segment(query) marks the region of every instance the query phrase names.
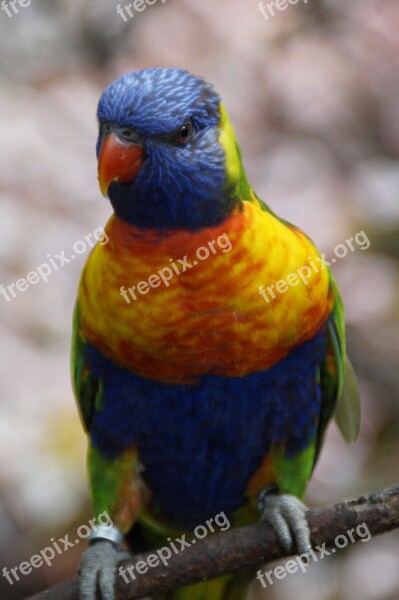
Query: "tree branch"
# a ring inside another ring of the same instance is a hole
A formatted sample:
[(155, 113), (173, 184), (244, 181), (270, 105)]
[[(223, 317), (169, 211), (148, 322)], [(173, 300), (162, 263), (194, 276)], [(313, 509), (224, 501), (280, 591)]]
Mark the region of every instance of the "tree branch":
[[(136, 580), (127, 583), (117, 573), (115, 587), (117, 600), (130, 600), (177, 588), (237, 571), (249, 567), (255, 567), (286, 556), (279, 544), (275, 534), (271, 527), (265, 523), (260, 523), (251, 526), (234, 529), (211, 536), (172, 557), (167, 566), (149, 567), (145, 574), (139, 576), (135, 567)], [(364, 522), (373, 537), (399, 527), (399, 485), (384, 491), (348, 500), (327, 508), (308, 511), (308, 519), (313, 547), (319, 546), (332, 547), (337, 536), (343, 535)], [(77, 578), (60, 584), (33, 596), (28, 600), (79, 600)], [(119, 565), (123, 565), (125, 569), (141, 560), (145, 560), (149, 554), (135, 555), (133, 559), (120, 561)]]

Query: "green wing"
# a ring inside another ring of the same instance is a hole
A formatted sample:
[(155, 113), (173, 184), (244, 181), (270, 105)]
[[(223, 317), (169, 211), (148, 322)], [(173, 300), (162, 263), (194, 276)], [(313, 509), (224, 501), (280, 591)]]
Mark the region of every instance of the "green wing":
[(360, 401), (356, 376), (352, 364), (347, 356), (343, 388), (342, 392), (338, 400), (335, 414), (335, 418), (339, 428), (346, 442), (351, 443), (358, 437), (360, 425)]
[(86, 359), (86, 343), (80, 334), (80, 314), (78, 302), (75, 307), (73, 318), (73, 327), (71, 351), (71, 370), (73, 387), (81, 418), (87, 431), (89, 431), (92, 418), (94, 412), (99, 406), (101, 402), (102, 387), (100, 380), (92, 375)]
[(349, 359), (346, 354), (344, 311), (342, 301), (334, 278), (330, 272), (330, 284), (333, 291), (334, 299), (333, 309), (328, 324), (328, 331), (329, 337), (326, 358), (320, 369), (320, 379), (322, 400), (321, 413), (316, 444), (316, 461), (322, 444), (327, 425), (334, 414), (341, 433), (348, 444), (358, 437), (360, 422), (360, 403), (356, 377)]

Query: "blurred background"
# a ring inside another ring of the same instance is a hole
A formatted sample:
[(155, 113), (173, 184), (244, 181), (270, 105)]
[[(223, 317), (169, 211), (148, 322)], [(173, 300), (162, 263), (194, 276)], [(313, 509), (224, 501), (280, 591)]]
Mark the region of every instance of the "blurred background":
[[(0, 283), (7, 287), (62, 251), (69, 256), (73, 245), (105, 223), (111, 211), (97, 188), (95, 150), (97, 100), (104, 86), (126, 71), (155, 66), (182, 66), (214, 83), (223, 98), (240, 141), (249, 178), (258, 194), (280, 215), (301, 226), (330, 258), (336, 245), (363, 230), (371, 244), (367, 251), (356, 247), (333, 266), (346, 304), (350, 353), (360, 381), (363, 415), (360, 441), (347, 448), (333, 423), (306, 498), (308, 505), (323, 505), (363, 492), (378, 490), (399, 481), (399, 236), (399, 3), (395, 0), (300, 0), (266, 19), (258, 9), (258, 1), (162, 0), (125, 20), (116, 12), (116, 0), (33, 0), (29, 6), (0, 10), (0, 142), (1, 154)], [(15, 298), (0, 294), (0, 566), (15, 567), (67, 533), (72, 534), (91, 517), (85, 470), (85, 440), (72, 395), (69, 372), (69, 350), (72, 312), (79, 275), (90, 247), (84, 253), (23, 292), (17, 290)], [(258, 581), (252, 591), (254, 597), (281, 600), (397, 600), (399, 593), (399, 532), (394, 532), (368, 542), (352, 545), (309, 569), (308, 574), (291, 575), (263, 592)], [(84, 545), (83, 541), (56, 559), (51, 567), (40, 568), (10, 585), (4, 576), (0, 577), (0, 599), (14, 600), (73, 575)]]

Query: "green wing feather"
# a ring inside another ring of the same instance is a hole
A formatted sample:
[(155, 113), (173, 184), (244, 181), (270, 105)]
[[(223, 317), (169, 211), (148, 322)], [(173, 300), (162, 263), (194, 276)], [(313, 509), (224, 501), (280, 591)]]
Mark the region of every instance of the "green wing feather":
[(329, 337), (326, 358), (320, 369), (320, 379), (322, 398), (322, 405), (316, 445), (316, 460), (320, 451), (327, 425), (334, 414), (340, 430), (346, 442), (351, 442), (355, 440), (359, 432), (360, 420), (360, 405), (356, 377), (349, 359), (346, 354), (344, 310), (342, 301), (334, 278), (330, 271), (330, 284), (334, 298), (334, 304), (328, 324), (328, 331)]
[(75, 395), (82, 421), (87, 431), (89, 431), (93, 413), (101, 402), (102, 390), (101, 381), (92, 375), (88, 364), (86, 360), (85, 353), (86, 342), (82, 338), (79, 331), (80, 327), (80, 315), (78, 303), (76, 304), (73, 317), (73, 327), (71, 353), (71, 364), (72, 382)]
[(335, 418), (339, 428), (346, 442), (350, 443), (356, 440), (359, 434), (360, 422), (360, 400), (356, 376), (349, 357), (346, 357), (346, 364), (344, 376), (343, 388), (340, 396), (338, 399), (335, 414)]

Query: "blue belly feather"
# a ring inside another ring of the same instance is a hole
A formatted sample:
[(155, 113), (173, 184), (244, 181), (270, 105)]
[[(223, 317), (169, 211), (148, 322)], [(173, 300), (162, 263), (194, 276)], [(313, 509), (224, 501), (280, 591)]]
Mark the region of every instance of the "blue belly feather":
[(230, 514), (245, 502), (244, 494), (248, 481), (262, 463), (271, 445), (283, 444), (289, 457), (307, 447), (315, 435), (320, 411), (320, 391), (316, 377), (317, 367), (325, 358), (327, 333), (325, 327), (312, 338), (294, 349), (286, 358), (267, 370), (238, 378), (210, 375), (201, 376), (198, 385), (175, 385), (147, 380), (111, 362), (92, 345), (87, 345), (86, 356), (92, 375), (103, 381), (103, 399), (101, 408), (95, 411), (90, 428), (92, 444), (111, 460), (132, 446), (137, 446), (141, 463), (144, 467), (143, 478), (151, 491), (157, 507), (172, 517), (193, 525), (200, 523), (222, 510)]

